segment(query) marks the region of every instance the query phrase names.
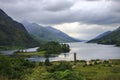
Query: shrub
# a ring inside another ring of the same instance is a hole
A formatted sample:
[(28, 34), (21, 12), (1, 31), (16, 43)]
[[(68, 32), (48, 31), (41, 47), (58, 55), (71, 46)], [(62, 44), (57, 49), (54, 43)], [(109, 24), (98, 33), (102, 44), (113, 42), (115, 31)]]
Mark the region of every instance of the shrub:
[(46, 58), (45, 63), (46, 66), (50, 66), (51, 65), (49, 59), (50, 58)]
[(60, 71), (71, 70), (72, 70), (72, 66), (69, 62), (65, 62), (61, 61), (61, 62), (52, 66), (53, 67), (48, 70), (50, 72)]

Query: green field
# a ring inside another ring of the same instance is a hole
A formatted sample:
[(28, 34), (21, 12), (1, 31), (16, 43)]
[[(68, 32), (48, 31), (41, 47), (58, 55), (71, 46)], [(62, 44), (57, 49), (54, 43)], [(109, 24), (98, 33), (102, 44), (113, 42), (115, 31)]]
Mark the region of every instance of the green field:
[[(47, 66), (46, 68), (46, 66), (42, 64), (38, 66), (34, 69), (34, 72), (30, 75), (26, 75), (25, 80), (32, 80), (30, 79), (39, 80), (120, 80), (120, 60), (111, 60), (112, 63), (102, 63), (91, 65), (86, 65), (85, 67), (85, 63), (80, 61), (76, 63), (78, 64), (74, 65), (73, 66), (73, 62), (52, 62), (52, 65), (51, 66)], [(60, 63), (64, 64), (60, 67), (55, 67), (55, 65), (59, 65)], [(70, 77), (71, 79), (68, 78)], [(68, 65), (70, 66), (67, 66)], [(65, 67), (66, 66), (68, 67)], [(70, 68), (71, 67), (73, 68)], [(58, 75), (55, 75), (56, 74)], [(72, 79), (73, 78), (75, 79)]]
[(112, 60), (112, 63), (105, 63), (92, 65), (84, 67), (79, 65), (75, 67), (75, 69), (73, 70), (81, 72), (87, 79), (88, 80), (120, 80), (120, 60)]
[[(106, 61), (100, 60), (93, 60), (89, 61), (89, 64), (85, 63), (87, 62), (82, 60), (81, 61), (77, 61), (76, 65), (74, 65), (74, 62), (70, 61), (59, 61), (49, 62), (49, 60), (47, 60), (44, 62), (32, 62), (27, 60), (23, 57), (20, 57), (20, 55), (24, 55), (23, 56), (26, 54), (28, 57), (28, 54), (25, 53), (18, 53), (20, 54), (19, 56), (15, 57), (6, 56), (2, 55), (0, 55), (0, 80), (120, 80), (120, 59), (116, 60), (104, 60)], [(40, 54), (44, 54), (44, 52), (40, 52), (42, 53), (29, 53), (30, 56), (31, 55), (36, 54), (36, 55)]]

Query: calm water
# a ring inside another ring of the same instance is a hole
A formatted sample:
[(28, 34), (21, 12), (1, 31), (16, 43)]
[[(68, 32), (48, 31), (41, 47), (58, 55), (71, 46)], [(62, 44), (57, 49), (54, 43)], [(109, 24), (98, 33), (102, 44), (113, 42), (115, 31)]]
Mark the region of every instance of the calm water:
[[(77, 43), (67, 43), (69, 44), (71, 49), (70, 53), (65, 53), (67, 54), (63, 53), (61, 54), (56, 57), (51, 57), (49, 58), (51, 62), (52, 61), (61, 61), (59, 60), (73, 61), (73, 53), (76, 52), (77, 54), (77, 60), (84, 60), (99, 59), (120, 59), (120, 47), (114, 47), (114, 45), (103, 45), (99, 44), (87, 43), (75, 42)], [(30, 58), (29, 59), (29, 60), (34, 61), (44, 61), (45, 59), (44, 57), (40, 57), (34, 56)]]
[(0, 51), (2, 54), (7, 55), (11, 55), (18, 50), (7, 50), (5, 51)]
[[(12, 54), (18, 50), (7, 50), (5, 51), (1, 51), (1, 53), (3, 53), (5, 55), (14, 55)], [(23, 52), (36, 52), (39, 47), (37, 47), (33, 48), (23, 49)]]

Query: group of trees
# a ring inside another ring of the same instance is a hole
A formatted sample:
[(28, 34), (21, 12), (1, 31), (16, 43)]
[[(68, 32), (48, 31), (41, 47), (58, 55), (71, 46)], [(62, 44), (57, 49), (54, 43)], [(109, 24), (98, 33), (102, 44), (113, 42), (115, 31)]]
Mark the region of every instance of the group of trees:
[(57, 42), (52, 42), (54, 41), (50, 42), (49, 42), (41, 46), (38, 50), (39, 51), (46, 51), (45, 55), (46, 54), (47, 55), (48, 53), (48, 55), (52, 54), (56, 54), (65, 53), (70, 51), (70, 48), (68, 44), (60, 44)]
[(46, 65), (48, 66), (51, 65), (49, 60), (49, 56), (52, 54), (55, 54), (66, 53), (70, 51), (70, 48), (68, 44), (61, 44), (57, 42), (52, 41), (50, 42), (49, 42), (41, 46), (38, 50), (39, 51), (45, 51), (44, 57), (45, 56), (46, 57), (45, 64)]
[(103, 44), (115, 44), (116, 46), (120, 46), (120, 39), (117, 40), (113, 39), (110, 39), (106, 40), (100, 40), (96, 43)]

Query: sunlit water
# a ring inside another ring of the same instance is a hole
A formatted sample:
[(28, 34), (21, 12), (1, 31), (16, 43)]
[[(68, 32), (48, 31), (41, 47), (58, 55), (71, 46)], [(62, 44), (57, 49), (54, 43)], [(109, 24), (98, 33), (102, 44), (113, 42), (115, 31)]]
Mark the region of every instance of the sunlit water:
[[(69, 61), (73, 61), (73, 53), (76, 52), (77, 56), (77, 60), (84, 60), (99, 59), (120, 59), (120, 47), (116, 47), (113, 45), (103, 45), (99, 44), (87, 43), (76, 42), (74, 43), (67, 43), (69, 44), (71, 49), (70, 53), (65, 53), (67, 54), (63, 53), (61, 54), (56, 57), (51, 57), (49, 58), (51, 62), (52, 61), (59, 61), (64, 60)], [(44, 57), (40, 57), (34, 56), (30, 58), (29, 59), (29, 60), (34, 61), (45, 61), (45, 58)]]

